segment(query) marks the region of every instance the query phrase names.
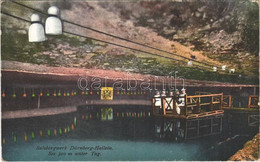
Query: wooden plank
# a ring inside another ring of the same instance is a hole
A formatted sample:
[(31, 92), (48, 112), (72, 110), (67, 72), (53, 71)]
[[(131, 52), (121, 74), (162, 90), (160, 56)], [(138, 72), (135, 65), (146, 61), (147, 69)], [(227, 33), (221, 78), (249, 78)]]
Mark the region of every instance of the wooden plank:
[(222, 102), (213, 102), (213, 104), (220, 104)]
[(200, 103), (200, 106), (211, 105), (211, 103)]
[(192, 98), (201, 97), (199, 98), (203, 97), (207, 97), (216, 96), (220, 96), (224, 94), (222, 93), (220, 93), (218, 94), (203, 95), (199, 95), (191, 96), (187, 96), (187, 98)]

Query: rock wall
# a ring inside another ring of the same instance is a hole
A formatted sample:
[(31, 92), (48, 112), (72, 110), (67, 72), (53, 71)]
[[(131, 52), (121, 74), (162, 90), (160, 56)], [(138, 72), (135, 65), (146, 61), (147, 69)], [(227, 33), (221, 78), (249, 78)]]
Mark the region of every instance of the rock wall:
[(259, 146), (260, 133), (258, 133), (253, 139), (249, 141), (245, 144), (243, 149), (239, 150), (236, 154), (229, 158), (230, 161), (255, 161), (260, 159)]

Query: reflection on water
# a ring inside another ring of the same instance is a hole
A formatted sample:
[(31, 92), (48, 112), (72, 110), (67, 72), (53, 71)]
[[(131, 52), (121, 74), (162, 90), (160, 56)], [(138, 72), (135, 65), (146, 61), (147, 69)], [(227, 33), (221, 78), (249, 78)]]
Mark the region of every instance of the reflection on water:
[[(207, 137), (187, 141), (177, 142), (175, 137), (179, 138), (183, 135), (183, 131), (177, 129), (176, 134), (171, 133), (177, 128), (182, 128), (182, 121), (173, 121), (162, 122), (152, 117), (150, 107), (132, 107), (128, 106), (122, 107), (115, 106), (111, 107), (103, 106), (96, 107), (90, 106), (81, 106), (77, 113), (73, 113), (60, 115), (24, 119), (2, 120), (2, 133), (5, 140), (5, 144), (3, 144), (3, 158), (6, 160), (96, 160), (226, 160), (239, 149), (251, 136), (235, 136), (228, 141), (224, 135)], [(16, 136), (16, 141), (13, 140)]]

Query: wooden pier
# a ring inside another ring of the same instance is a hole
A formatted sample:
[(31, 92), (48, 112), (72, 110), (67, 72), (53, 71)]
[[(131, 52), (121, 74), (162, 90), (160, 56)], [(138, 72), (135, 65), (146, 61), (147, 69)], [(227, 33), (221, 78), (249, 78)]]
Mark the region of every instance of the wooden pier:
[[(259, 126), (259, 121), (256, 119), (259, 119), (259, 96), (250, 95), (248, 101), (248, 108), (234, 108), (232, 105), (233, 100), (231, 95), (223, 95), (223, 93), (217, 94), (211, 94), (207, 92), (203, 93), (200, 92), (199, 95), (186, 96), (178, 97), (173, 96), (157, 97), (153, 97), (152, 101), (153, 105), (153, 114), (157, 120), (155, 127), (156, 127), (156, 132), (158, 137), (163, 138), (172, 138), (178, 141), (188, 139), (192, 139), (200, 137), (213, 135), (222, 133), (224, 110), (228, 111), (228, 119), (230, 119), (230, 116), (238, 114), (244, 114), (243, 121), (245, 117), (248, 122), (244, 122), (245, 127), (252, 128)], [(180, 99), (184, 102), (181, 104), (177, 104)]]
[[(156, 132), (160, 138), (166, 138), (168, 137), (173, 138), (178, 141), (187, 139), (191, 139), (210, 135), (219, 134), (222, 132), (222, 119), (224, 115), (224, 110), (222, 110), (223, 103), (227, 108), (232, 103), (230, 97), (228, 96), (223, 97), (223, 93), (218, 94), (211, 94), (199, 95), (176, 97), (175, 96), (155, 97), (152, 99), (153, 107), (153, 114), (157, 119), (156, 128)], [(177, 103), (178, 99), (184, 101), (184, 103), (178, 105)], [(228, 100), (228, 101), (223, 102), (223, 99)]]

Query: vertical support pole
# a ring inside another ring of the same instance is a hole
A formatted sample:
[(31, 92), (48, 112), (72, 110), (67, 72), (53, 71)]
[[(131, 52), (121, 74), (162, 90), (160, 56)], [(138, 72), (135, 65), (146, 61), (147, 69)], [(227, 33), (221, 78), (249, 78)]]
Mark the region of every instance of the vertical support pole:
[(164, 97), (160, 98), (162, 99), (162, 105), (163, 111), (163, 115), (166, 115), (166, 106), (165, 102), (166, 98)]
[(155, 109), (155, 98), (152, 98), (152, 105), (153, 115), (155, 115), (156, 114)]
[(195, 112), (200, 113), (201, 112), (200, 101), (200, 97), (198, 97), (197, 102), (197, 111)]
[(250, 108), (252, 96), (249, 96), (248, 108)]
[(185, 106), (184, 104), (185, 113), (184, 113), (186, 117), (188, 113), (187, 108), (187, 95), (183, 96), (186, 98), (184, 98), (184, 102)]
[(254, 95), (256, 95), (256, 87), (254, 87)]
[(223, 93), (221, 93), (220, 98), (219, 110), (222, 110), (223, 98)]
[(210, 109), (211, 112), (213, 109), (213, 96), (211, 96)]
[(38, 95), (38, 110), (40, 107), (40, 95)]
[(177, 114), (176, 109), (176, 98), (174, 97), (172, 97), (172, 101), (173, 105), (172, 114), (175, 114), (173, 115)]
[[(241, 95), (242, 91), (241, 93), (242, 87), (239, 87), (240, 92), (239, 93), (241, 98)], [(241, 100), (239, 100), (239, 108), (241, 108)]]
[(232, 108), (232, 97), (233, 96), (229, 95), (229, 108)]

